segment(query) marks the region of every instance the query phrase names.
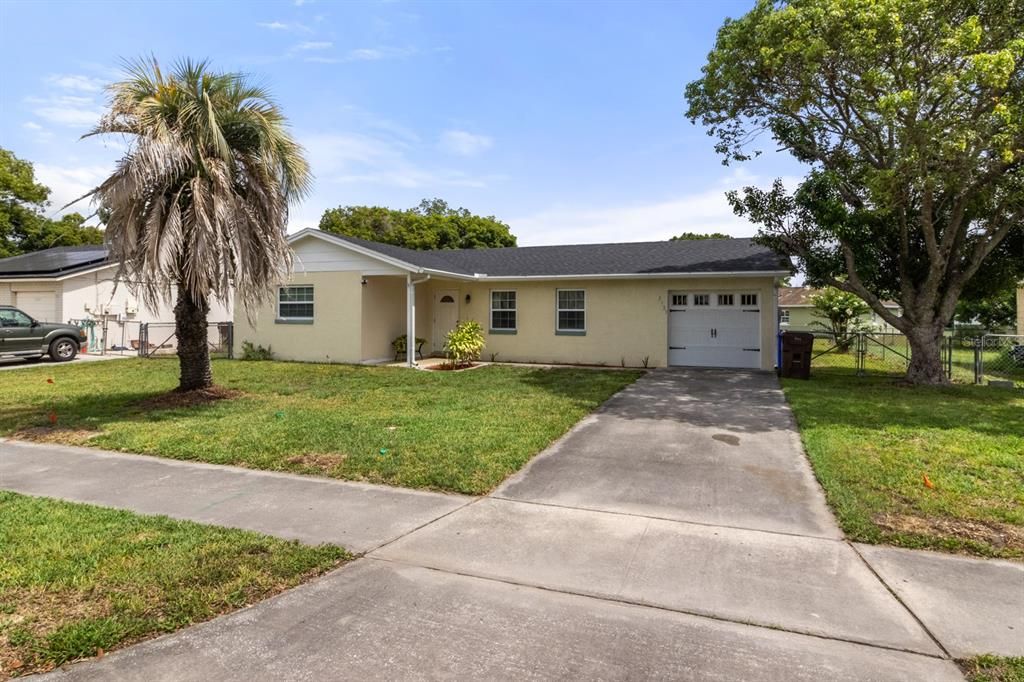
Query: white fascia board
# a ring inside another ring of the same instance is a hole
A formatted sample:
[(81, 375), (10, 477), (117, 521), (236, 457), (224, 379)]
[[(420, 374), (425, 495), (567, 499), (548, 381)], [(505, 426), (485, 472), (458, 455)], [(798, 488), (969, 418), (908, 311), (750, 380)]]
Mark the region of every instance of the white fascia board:
[(627, 273), (602, 274), (558, 275), (528, 276), (499, 276), (477, 275), (477, 279), (488, 281), (508, 281), (565, 280), (604, 279), (690, 279), (713, 278), (756, 278), (772, 277), (789, 274), (789, 270), (781, 271), (706, 272)]
[(423, 268), (401, 260), (387, 256), (375, 250), (360, 246), (313, 228), (306, 228), (288, 237), (287, 241), (290, 245), (302, 238), (309, 236), (318, 238), (330, 243), (410, 272), (419, 274), (425, 272)]

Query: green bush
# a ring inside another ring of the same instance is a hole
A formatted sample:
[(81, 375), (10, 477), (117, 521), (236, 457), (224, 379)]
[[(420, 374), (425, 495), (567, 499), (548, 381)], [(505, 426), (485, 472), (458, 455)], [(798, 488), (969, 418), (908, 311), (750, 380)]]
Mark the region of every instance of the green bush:
[(242, 346), (242, 360), (251, 361), (262, 361), (274, 359), (271, 346), (265, 347), (261, 345), (255, 345), (251, 342), (247, 341), (243, 341)]
[(451, 331), (446, 336), (445, 350), (447, 358), (453, 366), (465, 365), (479, 358), (485, 344), (483, 332), (481, 325), (474, 321), (465, 321), (460, 323)]

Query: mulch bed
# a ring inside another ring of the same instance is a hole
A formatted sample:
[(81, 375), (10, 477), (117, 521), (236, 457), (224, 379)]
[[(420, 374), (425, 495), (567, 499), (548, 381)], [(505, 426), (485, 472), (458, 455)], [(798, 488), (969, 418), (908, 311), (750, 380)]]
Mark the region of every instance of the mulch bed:
[(946, 536), (986, 543), (998, 548), (1024, 552), (1024, 528), (1003, 523), (893, 514), (878, 514), (874, 519), (875, 523), (884, 530), (938, 537)]
[(189, 391), (180, 391), (176, 390), (148, 398), (138, 403), (142, 407), (148, 409), (166, 409), (188, 407), (210, 404), (218, 401), (237, 398), (243, 395), (243, 391), (217, 386)]
[(468, 363), (456, 365), (446, 363), (439, 364), (423, 367), (430, 371), (459, 371), (472, 369), (482, 366), (478, 363)]

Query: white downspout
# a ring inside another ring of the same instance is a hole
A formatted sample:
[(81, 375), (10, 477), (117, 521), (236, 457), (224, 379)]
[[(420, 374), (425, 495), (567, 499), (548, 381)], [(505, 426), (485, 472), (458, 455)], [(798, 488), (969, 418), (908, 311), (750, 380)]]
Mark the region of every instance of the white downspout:
[(412, 278), (412, 273), (407, 273), (407, 366), (411, 368), (416, 366), (415, 358), (416, 346), (415, 324), (416, 320), (415, 311), (415, 286), (430, 279), (429, 274), (423, 279), (414, 281)]

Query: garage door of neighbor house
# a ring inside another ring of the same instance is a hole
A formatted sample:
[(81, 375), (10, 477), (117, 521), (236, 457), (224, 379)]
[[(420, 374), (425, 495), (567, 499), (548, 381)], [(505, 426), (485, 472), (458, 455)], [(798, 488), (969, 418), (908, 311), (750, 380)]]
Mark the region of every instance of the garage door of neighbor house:
[(15, 298), (15, 305), (24, 312), (33, 318), (41, 321), (54, 322), (61, 322), (56, 317), (56, 296), (54, 291), (40, 292), (18, 291)]
[(761, 368), (759, 295), (753, 292), (669, 291), (669, 366), (727, 367), (732, 368)]

